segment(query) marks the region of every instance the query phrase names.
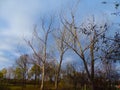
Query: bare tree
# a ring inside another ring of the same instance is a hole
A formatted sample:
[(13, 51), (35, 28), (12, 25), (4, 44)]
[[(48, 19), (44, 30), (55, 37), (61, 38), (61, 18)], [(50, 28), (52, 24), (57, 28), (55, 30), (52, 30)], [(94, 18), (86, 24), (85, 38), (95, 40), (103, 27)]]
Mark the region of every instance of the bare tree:
[[(47, 56), (48, 46), (49, 48), (48, 43), (48, 37), (52, 30), (53, 19), (51, 17), (50, 22), (45, 22), (44, 18), (43, 20), (42, 18), (41, 29), (40, 31), (35, 30), (37, 29), (35, 28), (34, 32), (34, 36), (36, 39), (36, 41), (32, 40), (34, 41), (32, 44), (32, 41), (27, 41), (27, 42), (29, 46), (32, 50), (34, 54), (34, 56), (35, 56), (37, 61), (33, 62), (37, 64), (36, 65), (40, 66), (42, 69), (42, 77), (41, 86), (40, 90), (43, 90), (44, 89), (44, 85), (45, 73), (45, 65), (47, 58)], [(38, 48), (37, 49), (35, 45), (34, 47), (34, 45), (38, 44)], [(40, 34), (42, 33), (42, 38)], [(40, 62), (41, 62), (41, 64), (37, 63)], [(40, 42), (39, 44), (37, 43)]]
[(66, 36), (67, 33), (66, 32), (65, 28), (60, 29), (62, 30), (57, 31), (57, 33), (54, 33), (57, 35), (54, 35), (56, 43), (57, 49), (59, 53), (59, 59), (57, 65), (56, 71), (55, 84), (55, 89), (57, 90), (58, 89), (58, 85), (60, 77), (59, 78), (60, 74), (61, 66), (62, 65), (63, 57), (65, 53), (68, 49), (68, 48), (65, 43), (64, 40)]
[(85, 70), (87, 74), (87, 75), (92, 87), (92, 90), (95, 90), (94, 73), (95, 75), (95, 64), (96, 60), (100, 60), (97, 58), (99, 58), (97, 54), (98, 54), (99, 47), (97, 46), (101, 38), (101, 34), (102, 36), (108, 28), (108, 25), (106, 23), (102, 23), (101, 25), (96, 23), (93, 15), (92, 19), (88, 19), (85, 23), (84, 21), (80, 26), (76, 26), (78, 25), (76, 24), (74, 14), (72, 13), (71, 15), (72, 19), (71, 21), (66, 19), (66, 18), (61, 19), (61, 21), (63, 25), (69, 33), (70, 33), (68, 37), (70, 37), (71, 41), (72, 42), (65, 40), (67, 39), (64, 39), (64, 43), (78, 55), (83, 62)]

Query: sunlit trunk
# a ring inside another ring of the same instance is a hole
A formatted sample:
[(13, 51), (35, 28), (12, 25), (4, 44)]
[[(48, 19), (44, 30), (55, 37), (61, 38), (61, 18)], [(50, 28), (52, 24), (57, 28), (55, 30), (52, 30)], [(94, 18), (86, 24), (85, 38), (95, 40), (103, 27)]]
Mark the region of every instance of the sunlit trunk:
[(58, 73), (55, 78), (55, 90), (57, 90), (58, 86)]
[(45, 69), (44, 71), (45, 67), (43, 63), (42, 72), (42, 77), (41, 86), (40, 90), (44, 90), (44, 79), (45, 71), (44, 73)]

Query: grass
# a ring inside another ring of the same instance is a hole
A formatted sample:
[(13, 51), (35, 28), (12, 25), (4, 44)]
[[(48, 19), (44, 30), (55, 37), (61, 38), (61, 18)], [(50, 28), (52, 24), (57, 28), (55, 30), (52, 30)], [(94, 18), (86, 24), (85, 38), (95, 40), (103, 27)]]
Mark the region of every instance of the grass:
[[(40, 86), (36, 85), (37, 86), (27, 84), (26, 87), (22, 88), (22, 86), (18, 85), (14, 85), (10, 84), (12, 85), (2, 86), (4, 88), (0, 88), (0, 90), (40, 90)], [(76, 89), (74, 87), (70, 85), (66, 85), (64, 82), (64, 85), (62, 81), (60, 84), (59, 82), (59, 88), (56, 90), (74, 90)], [(51, 83), (47, 82), (45, 84), (45, 89), (43, 90), (55, 90), (54, 88), (54, 84), (49, 84)], [(88, 86), (87, 89), (83, 88), (85, 89), (81, 88), (83, 89), (78, 88), (75, 90), (86, 90), (90, 90), (90, 88), (88, 89)], [(115, 90), (120, 90), (120, 89), (112, 89)]]
[(17, 86), (11, 85), (13, 86), (9, 86), (10, 90), (39, 90), (39, 87), (37, 85), (36, 87), (33, 85), (26, 85), (26, 87), (22, 88), (22, 86)]
[[(9, 90), (40, 90), (40, 89), (37, 85), (36, 87), (33, 85), (25, 85), (27, 86), (22, 89), (22, 87), (20, 86), (16, 86), (12, 85), (8, 87), (11, 89)], [(75, 90), (72, 88), (67, 88), (59, 87), (59, 89), (57, 90)], [(51, 87), (48, 86), (44, 88), (46, 89), (44, 90), (54, 90), (54, 87), (50, 86)], [(76, 89), (79, 90), (81, 89)]]

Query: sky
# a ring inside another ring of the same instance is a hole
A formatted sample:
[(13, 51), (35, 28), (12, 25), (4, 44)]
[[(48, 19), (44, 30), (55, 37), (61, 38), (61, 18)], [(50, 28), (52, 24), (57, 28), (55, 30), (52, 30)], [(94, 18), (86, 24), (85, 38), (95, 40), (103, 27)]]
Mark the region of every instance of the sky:
[[(93, 15), (97, 16), (97, 19), (101, 19), (100, 20), (104, 17), (103, 16), (111, 21), (117, 21), (117, 18), (113, 16), (110, 15), (112, 11), (114, 11), (113, 5), (112, 4), (106, 5), (101, 4), (102, 0), (80, 0), (79, 5), (77, 1), (78, 0), (0, 0), (0, 69), (6, 67), (12, 66), (15, 61), (15, 59), (19, 57), (21, 52), (19, 51), (22, 50), (23, 52), (23, 49), (25, 53), (29, 52), (29, 50), (25, 43), (23, 39), (25, 38), (27, 39), (31, 38), (33, 29), (35, 24), (39, 23), (40, 19), (40, 17), (43, 17), (47, 15), (49, 16), (50, 15), (58, 14), (62, 11), (66, 12), (77, 7), (78, 7), (77, 11), (75, 11), (79, 14), (75, 15), (78, 17), (76, 18), (82, 18), (79, 20), (83, 19), (88, 16)], [(70, 61), (73, 59), (70, 54), (68, 57), (65, 57), (65, 61), (69, 62)], [(112, 0), (105, 0), (107, 1), (111, 1), (112, 3)], [(20, 48), (23, 47), (25, 48)], [(118, 1), (120, 0), (116, 0)]]

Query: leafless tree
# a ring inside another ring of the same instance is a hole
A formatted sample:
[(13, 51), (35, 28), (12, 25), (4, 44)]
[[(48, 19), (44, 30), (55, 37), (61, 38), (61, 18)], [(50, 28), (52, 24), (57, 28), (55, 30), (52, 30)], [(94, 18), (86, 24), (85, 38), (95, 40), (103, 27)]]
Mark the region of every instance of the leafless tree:
[(85, 70), (87, 74), (87, 75), (92, 87), (92, 90), (95, 90), (94, 73), (95, 75), (95, 66), (96, 60), (100, 60), (97, 58), (99, 58), (97, 54), (97, 53), (99, 49), (100, 48), (96, 45), (98, 45), (100, 38), (101, 40), (101, 35), (103, 35), (108, 28), (108, 27), (107, 23), (102, 23), (101, 25), (96, 23), (94, 16), (90, 19), (87, 19), (87, 21), (82, 23), (82, 24), (79, 25), (81, 26), (77, 26), (74, 15), (72, 12), (71, 16), (72, 20), (71, 21), (66, 19), (66, 18), (63, 17), (61, 20), (61, 21), (63, 25), (69, 33), (70, 33), (68, 37), (72, 40), (68, 41), (65, 39), (64, 38), (64, 43), (78, 55), (83, 62)]
[[(51, 17), (50, 22), (46, 22), (45, 19), (42, 19), (41, 22), (42, 22), (40, 26), (41, 26), (41, 28), (38, 32), (38, 30), (36, 30), (36, 26), (33, 34), (33, 37), (34, 35), (35, 39), (33, 39), (33, 42), (29, 40), (30, 41), (26, 41), (28, 45), (32, 50), (34, 54), (34, 55), (36, 58), (34, 59), (36, 59), (34, 63), (36, 63), (36, 65), (40, 66), (42, 69), (42, 77), (41, 86), (40, 90), (43, 90), (44, 89), (44, 85), (45, 73), (45, 65), (47, 58), (47, 56), (48, 46), (49, 48), (48, 43), (48, 37), (52, 30), (53, 30), (52, 27), (53, 21), (53, 17), (52, 19)], [(36, 45), (38, 44), (38, 46), (36, 49)], [(41, 64), (37, 63), (40, 62), (41, 62)], [(42, 38), (41, 35), (40, 34), (42, 34)]]
[(56, 71), (55, 84), (55, 89), (57, 90), (58, 88), (59, 78), (60, 80), (59, 75), (60, 77), (60, 72), (63, 59), (63, 57), (65, 53), (68, 49), (68, 48), (64, 41), (65, 38), (67, 33), (66, 32), (65, 28), (61, 28), (63, 29), (57, 30), (57, 33), (54, 34), (54, 36), (56, 43), (57, 49), (59, 53), (59, 59), (57, 65)]

